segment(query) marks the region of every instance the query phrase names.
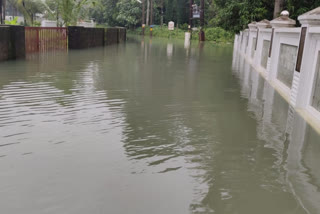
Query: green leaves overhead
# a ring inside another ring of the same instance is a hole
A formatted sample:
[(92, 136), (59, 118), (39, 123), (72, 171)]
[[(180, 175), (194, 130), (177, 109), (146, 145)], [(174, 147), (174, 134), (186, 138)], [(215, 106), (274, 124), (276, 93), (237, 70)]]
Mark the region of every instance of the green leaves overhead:
[[(6, 0), (12, 4), (23, 14), (28, 25), (33, 25), (33, 21), (36, 14), (40, 13), (45, 14), (46, 18), (58, 21), (60, 26), (65, 25), (67, 26), (76, 24), (78, 20), (94, 19), (100, 24), (112, 26), (121, 26), (133, 28), (141, 26), (142, 12), (142, 4), (137, 0)], [(247, 27), (248, 23), (252, 21), (259, 21), (263, 19), (273, 20), (273, 16), (275, 0), (205, 0), (205, 25), (208, 27), (220, 27), (228, 31), (237, 32)], [(179, 26), (186, 26), (189, 22), (189, 0), (148, 0), (153, 2), (153, 24), (160, 25), (162, 16), (165, 24), (172, 20)], [(296, 19), (300, 15), (308, 11), (320, 6), (320, 0), (284, 0), (284, 9), (289, 10), (291, 18)], [(199, 20), (193, 20), (193, 26), (199, 26)], [(194, 3), (200, 5), (200, 0), (194, 0)], [(147, 0), (139, 0), (145, 2), (145, 7), (147, 7)]]
[(34, 18), (35, 14), (39, 13), (43, 13), (45, 9), (45, 7), (42, 1), (43, 0), (10, 0), (7, 2), (15, 6), (24, 16), (27, 23), (25, 24), (33, 26)]
[(134, 0), (119, 0), (119, 1), (116, 5), (117, 14), (115, 17), (116, 21), (121, 25), (127, 27), (135, 26), (136, 25), (140, 22), (141, 12), (140, 4), (138, 1)]
[(97, 5), (97, 1), (93, 0), (46, 0), (47, 9), (51, 16), (51, 18), (57, 17), (58, 18), (60, 17), (62, 21), (59, 25), (66, 25), (64, 26), (74, 25), (77, 23), (78, 19), (83, 19), (87, 18), (87, 12), (90, 8), (98, 6)]

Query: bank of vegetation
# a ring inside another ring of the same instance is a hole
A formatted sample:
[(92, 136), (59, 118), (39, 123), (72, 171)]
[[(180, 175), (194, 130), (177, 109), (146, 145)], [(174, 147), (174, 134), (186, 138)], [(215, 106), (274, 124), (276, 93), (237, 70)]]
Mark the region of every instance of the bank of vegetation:
[[(211, 28), (206, 28), (204, 29), (206, 36), (206, 41), (208, 41), (220, 43), (228, 43), (233, 42), (234, 36), (234, 34), (223, 29), (219, 27), (213, 27)], [(152, 36), (157, 37), (167, 38), (180, 39), (184, 39), (186, 34), (184, 33), (188, 31), (187, 26), (187, 25), (180, 28), (175, 28), (175, 30), (171, 31), (170, 31), (166, 25), (161, 26), (157, 26), (153, 27)], [(129, 33), (138, 35), (142, 35), (142, 29), (140, 26), (139, 28), (132, 30), (129, 31)], [(193, 30), (191, 39), (193, 40), (197, 40), (199, 39), (198, 34), (199, 34), (199, 30)], [(145, 31), (145, 35), (150, 35), (150, 28), (146, 26)]]
[[(279, 15), (282, 10), (289, 10), (291, 18), (295, 19), (303, 13), (320, 6), (320, 0), (204, 0), (205, 6), (205, 28), (221, 28), (228, 32), (234, 33), (243, 30), (252, 21), (259, 21), (263, 19), (271, 20)], [(89, 14), (93, 18), (99, 23), (107, 23), (112, 26), (123, 26), (131, 29), (140, 27), (142, 20), (142, 4), (135, 0), (97, 0), (99, 6), (91, 8)], [(150, 6), (149, 15), (149, 24), (159, 25), (166, 24), (170, 21), (174, 21), (176, 25), (181, 26), (189, 24), (189, 0), (138, 0), (145, 2), (146, 9), (149, 1)], [(199, 21), (193, 21), (194, 27), (199, 27)], [(200, 0), (193, 0), (194, 4), (200, 5)], [(147, 11), (145, 15), (147, 20)]]
[[(183, 31), (189, 22), (189, 16), (190, 0), (4, 0), (0, 1), (3, 7), (12, 7), (24, 15), (27, 25), (40, 25), (34, 18), (39, 14), (50, 20), (57, 20), (59, 25), (73, 25), (80, 20), (95, 20), (99, 26), (118, 26), (140, 30), (142, 22), (142, 5), (143, 1), (146, 9), (144, 15), (148, 21), (147, 26), (152, 24), (160, 26), (173, 20), (180, 30), (173, 33), (175, 37), (179, 38), (183, 36)], [(296, 19), (299, 15), (316, 7), (320, 6), (320, 0), (204, 0), (205, 13), (204, 22), (207, 40), (217, 41), (230, 40), (229, 33), (233, 34), (242, 30), (252, 21), (258, 21), (264, 19), (270, 20), (279, 15), (280, 10), (289, 10), (291, 18)], [(169, 33), (165, 30), (155, 29), (154, 36), (168, 37)], [(193, 27), (199, 28), (199, 20), (194, 20)], [(193, 0), (193, 3), (199, 5), (201, 0)]]

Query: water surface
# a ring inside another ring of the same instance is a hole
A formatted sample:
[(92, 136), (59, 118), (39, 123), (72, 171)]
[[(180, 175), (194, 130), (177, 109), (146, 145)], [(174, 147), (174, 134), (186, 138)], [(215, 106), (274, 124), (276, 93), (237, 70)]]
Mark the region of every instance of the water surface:
[(275, 214), (293, 214), (320, 213), (320, 171), (318, 166), (320, 159), (320, 137), (242, 58), (232, 53), (232, 47), (209, 44), (193, 44), (186, 48), (183, 42), (159, 39), (143, 40), (135, 38), (123, 45), (61, 53), (28, 56), (28, 60), (3, 62), (0, 66), (0, 200), (1, 213), (14, 214), (74, 214), (135, 213), (139, 214), (162, 213)]

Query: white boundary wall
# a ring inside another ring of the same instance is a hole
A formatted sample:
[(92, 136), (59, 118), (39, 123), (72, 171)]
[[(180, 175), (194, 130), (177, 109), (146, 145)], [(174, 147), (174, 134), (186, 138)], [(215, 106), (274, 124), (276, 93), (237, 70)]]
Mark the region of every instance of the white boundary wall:
[[(234, 49), (234, 54), (239, 54), (243, 56), (249, 64), (250, 64), (290, 103), (290, 105), (303, 115), (306, 120), (320, 132), (320, 111), (316, 110), (312, 105), (312, 99), (314, 95), (314, 89), (316, 78), (320, 63), (318, 60), (320, 52), (320, 7), (299, 17), (302, 27), (274, 26), (271, 28), (259, 28), (260, 25), (250, 24), (248, 29), (241, 32), (235, 36)], [(289, 64), (292, 69), (292, 83), (291, 87), (279, 80), (278, 76), (280, 60), (281, 56), (290, 61), (282, 64)], [(281, 55), (281, 45), (297, 46), (297, 57), (294, 59), (290, 58), (292, 54), (288, 54), (288, 57)], [(271, 57), (268, 57), (266, 69), (261, 65), (262, 57), (271, 47)], [(264, 41), (270, 42), (270, 46), (267, 51), (264, 46)], [(301, 36), (303, 28), (306, 28), (305, 38)], [(300, 58), (301, 66), (296, 66)], [(299, 49), (304, 50), (299, 55)], [(295, 70), (299, 67), (300, 71)], [(256, 44), (253, 43), (256, 38)], [(291, 67), (294, 63), (294, 68)]]
[[(254, 69), (249, 63), (245, 63), (246, 58), (236, 54), (233, 60), (233, 72), (239, 78), (241, 90), (241, 94), (248, 99), (248, 111), (252, 112), (257, 121), (257, 134), (259, 139), (265, 140), (265, 147), (271, 148), (278, 152), (275, 156), (280, 164), (274, 167), (279, 169), (283, 167), (286, 168), (286, 173), (283, 177), (280, 172), (278, 179), (288, 184), (288, 190), (294, 194), (299, 204), (306, 210), (306, 213), (317, 213), (320, 208), (320, 193), (317, 185), (310, 181), (310, 175), (315, 180), (320, 180), (319, 168), (315, 161), (313, 165), (305, 161), (308, 156), (312, 155), (316, 160), (320, 160), (320, 156), (313, 155), (320, 150), (313, 151), (310, 146), (315, 145), (320, 142), (308, 140), (313, 131), (307, 126), (307, 122), (302, 117), (298, 116), (293, 107), (291, 106), (277, 94), (275, 92), (275, 88), (266, 82)], [(287, 140), (283, 139), (289, 139), (290, 143), (286, 145)], [(237, 36), (236, 41), (239, 42), (239, 36)]]

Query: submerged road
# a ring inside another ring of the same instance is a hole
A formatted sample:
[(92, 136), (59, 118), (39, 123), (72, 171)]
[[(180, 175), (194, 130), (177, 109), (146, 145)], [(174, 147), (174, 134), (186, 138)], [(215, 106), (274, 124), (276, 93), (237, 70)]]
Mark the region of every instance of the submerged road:
[(320, 137), (245, 61), (232, 53), (232, 46), (211, 44), (184, 46), (183, 41), (131, 38), (126, 44), (66, 53), (45, 54), (29, 56), (27, 60), (0, 63), (0, 212), (6, 214), (103, 214), (107, 213), (162, 214), (206, 213), (229, 214), (295, 214), (320, 213)]

